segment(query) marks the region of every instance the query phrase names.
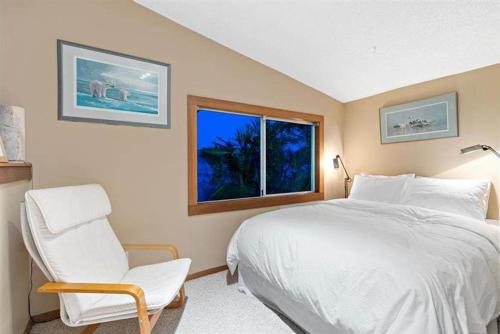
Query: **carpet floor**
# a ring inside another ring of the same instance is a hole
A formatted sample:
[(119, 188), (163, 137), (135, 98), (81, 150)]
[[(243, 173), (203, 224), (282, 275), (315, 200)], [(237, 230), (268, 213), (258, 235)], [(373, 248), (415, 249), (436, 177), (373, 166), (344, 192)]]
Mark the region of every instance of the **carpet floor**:
[[(303, 333), (297, 326), (287, 319), (268, 308), (257, 299), (239, 292), (235, 283), (229, 280), (227, 271), (226, 271), (185, 282), (187, 299), (185, 304), (182, 308), (165, 310), (155, 326), (153, 334), (179, 333), (188, 334), (256, 333)], [(129, 319), (104, 324), (99, 327), (95, 334), (139, 334), (137, 319)], [(76, 334), (82, 331), (83, 327), (72, 328), (65, 326), (59, 319), (47, 323), (35, 324), (32, 329), (31, 334)]]
[[(243, 294), (238, 291), (236, 283), (232, 280), (227, 271), (218, 273), (186, 282), (186, 303), (182, 308), (165, 310), (153, 330), (153, 334), (231, 334), (235, 333), (244, 334), (279, 334), (283, 333), (300, 334), (305, 334), (301, 329), (288, 319), (268, 308), (254, 297)], [(137, 319), (129, 319), (104, 324), (99, 327), (95, 334), (139, 334)], [(47, 323), (35, 324), (32, 329), (31, 334), (76, 334), (81, 332), (83, 327), (72, 328), (65, 326), (59, 319)], [(498, 333), (495, 327), (490, 326), (488, 334)]]

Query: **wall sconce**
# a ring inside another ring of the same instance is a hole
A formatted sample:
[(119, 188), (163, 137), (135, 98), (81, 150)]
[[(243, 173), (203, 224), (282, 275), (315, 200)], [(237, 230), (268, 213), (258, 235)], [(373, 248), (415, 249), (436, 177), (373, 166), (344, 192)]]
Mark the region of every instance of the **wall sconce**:
[(335, 155), (337, 156), (333, 159), (333, 165), (335, 169), (339, 169), (340, 166), (339, 163), (341, 164), (346, 176), (344, 179), (344, 184), (345, 198), (349, 197), (348, 196), (349, 189), (348, 188), (348, 184), (351, 180), (351, 179), (340, 156), (339, 155)]
[(490, 146), (481, 144), (477, 144), (472, 146), (464, 148), (463, 148), (460, 150), (461, 154), (465, 154), (473, 152), (478, 150), (487, 151), (489, 150), (495, 155), (499, 158), (500, 158), (500, 154), (496, 151)]

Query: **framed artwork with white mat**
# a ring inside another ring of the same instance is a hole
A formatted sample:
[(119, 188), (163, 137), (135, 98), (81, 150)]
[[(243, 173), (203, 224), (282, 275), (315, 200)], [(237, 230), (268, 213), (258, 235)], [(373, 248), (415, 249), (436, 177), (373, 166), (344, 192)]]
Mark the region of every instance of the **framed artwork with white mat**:
[(156, 61), (70, 42), (57, 40), (58, 52), (58, 119), (63, 120), (83, 122), (91, 122), (163, 128), (170, 128), (170, 73), (171, 65)]

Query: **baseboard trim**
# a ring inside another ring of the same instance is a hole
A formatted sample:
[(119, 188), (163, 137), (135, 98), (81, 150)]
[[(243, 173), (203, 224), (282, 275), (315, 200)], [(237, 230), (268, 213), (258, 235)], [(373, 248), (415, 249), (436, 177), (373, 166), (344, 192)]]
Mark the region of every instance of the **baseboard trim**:
[(33, 326), (33, 320), (30, 318), (27, 323), (25, 328), (23, 334), (30, 334), (31, 332), (31, 330)]
[(60, 311), (61, 310), (58, 309), (54, 310), (42, 313), (37, 315), (33, 315), (31, 319), (32, 323), (41, 323), (51, 321), (60, 318)]
[(186, 280), (190, 280), (213, 274), (223, 271), (228, 269), (227, 265), (222, 265), (224, 266), (220, 266), (193, 273), (188, 275)]
[[(60, 309), (50, 311), (32, 316), (28, 323), (26, 327), (25, 334), (29, 334), (33, 324), (46, 322), (58, 319), (60, 318)], [(228, 269), (227, 264), (222, 266), (214, 267), (201, 271), (190, 274), (187, 276), (186, 280), (191, 280), (213, 274), (223, 271)]]

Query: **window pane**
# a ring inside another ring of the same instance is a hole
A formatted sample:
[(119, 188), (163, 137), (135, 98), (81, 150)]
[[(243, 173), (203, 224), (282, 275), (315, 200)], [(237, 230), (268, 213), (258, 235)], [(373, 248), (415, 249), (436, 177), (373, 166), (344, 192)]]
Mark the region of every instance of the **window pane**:
[(198, 157), (197, 176), (198, 202), (240, 198), (260, 196), (260, 117), (251, 116), (205, 110), (199, 110), (197, 117), (197, 141)]
[(273, 194), (288, 193), (295, 192), (312, 191), (312, 171), (313, 167), (312, 158), (312, 137), (313, 130), (312, 125), (291, 123), (273, 120), (266, 120), (266, 194)]

